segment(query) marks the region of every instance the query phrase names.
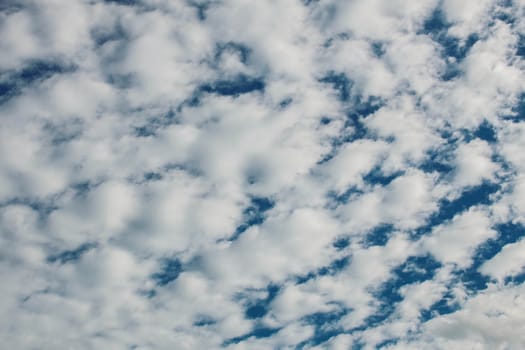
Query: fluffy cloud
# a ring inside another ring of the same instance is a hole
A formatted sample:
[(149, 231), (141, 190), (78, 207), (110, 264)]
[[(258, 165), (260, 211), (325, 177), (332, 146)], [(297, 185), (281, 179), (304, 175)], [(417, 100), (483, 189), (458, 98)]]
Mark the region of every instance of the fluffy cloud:
[(521, 305), (525, 220), (524, 21), (519, 15), (525, 7), (523, 1), (399, 1), (373, 0), (271, 1), (252, 3), (240, 1), (84, 0), (58, 1), (8, 0), (0, 4), (0, 297), (0, 336), (6, 348), (79, 349), (229, 349), (468, 348), (523, 348)]

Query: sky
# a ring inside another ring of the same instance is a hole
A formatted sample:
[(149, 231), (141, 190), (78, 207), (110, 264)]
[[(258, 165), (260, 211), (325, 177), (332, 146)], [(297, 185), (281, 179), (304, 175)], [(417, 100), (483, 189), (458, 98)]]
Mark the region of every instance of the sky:
[(24, 350), (137, 350), (438, 349), (525, 349), (525, 335), (525, 4), (524, 0), (16, 0), (2, 0), (0, 4), (0, 337), (1, 348)]

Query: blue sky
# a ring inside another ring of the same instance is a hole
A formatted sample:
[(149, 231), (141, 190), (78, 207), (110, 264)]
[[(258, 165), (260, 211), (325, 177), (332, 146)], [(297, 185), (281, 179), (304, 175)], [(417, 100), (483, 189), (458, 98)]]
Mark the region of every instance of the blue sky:
[(63, 1), (10, 0), (0, 3), (0, 344), (9, 349), (262, 349), (524, 349), (525, 238), (525, 1), (484, 0), (353, 0), (279, 1), (205, 0), (79, 0)]

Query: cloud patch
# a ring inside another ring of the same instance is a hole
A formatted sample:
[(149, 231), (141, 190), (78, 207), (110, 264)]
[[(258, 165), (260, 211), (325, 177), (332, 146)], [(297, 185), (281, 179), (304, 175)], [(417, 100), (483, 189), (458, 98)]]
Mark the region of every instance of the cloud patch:
[(525, 173), (524, 38), (523, 4), (519, 1), (388, 1), (384, 0), (256, 2), (237, 1), (84, 0), (40, 1), (4, 1), (0, 7), (0, 295), (0, 336), (6, 348), (41, 349), (318, 349), (525, 348), (520, 311), (524, 278)]

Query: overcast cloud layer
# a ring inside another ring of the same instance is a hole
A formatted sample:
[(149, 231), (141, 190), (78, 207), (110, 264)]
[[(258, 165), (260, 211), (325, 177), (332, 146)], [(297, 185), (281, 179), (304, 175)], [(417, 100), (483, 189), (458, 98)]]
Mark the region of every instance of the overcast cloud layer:
[(189, 349), (525, 349), (525, 341), (525, 0), (261, 0), (110, 0), (4, 0), (0, 2), (0, 342), (2, 349), (136, 349)]

